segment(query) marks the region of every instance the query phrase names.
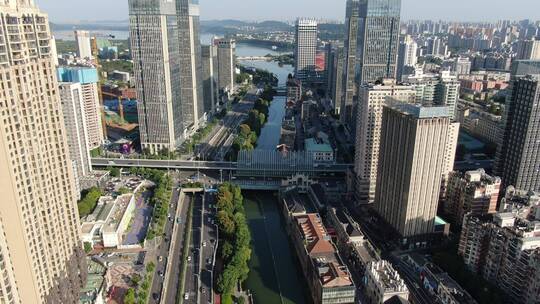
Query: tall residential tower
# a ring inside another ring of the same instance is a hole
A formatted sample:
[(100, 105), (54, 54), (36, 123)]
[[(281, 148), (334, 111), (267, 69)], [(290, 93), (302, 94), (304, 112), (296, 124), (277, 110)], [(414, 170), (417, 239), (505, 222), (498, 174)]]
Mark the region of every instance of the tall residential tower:
[(80, 228), (74, 176), (69, 155), (55, 68), (51, 54), (49, 21), (47, 15), (39, 11), (32, 0), (1, 0), (0, 5), (0, 84), (0, 167), (0, 254), (0, 303), (77, 303), (81, 286), (85, 279), (86, 268), (80, 235)]

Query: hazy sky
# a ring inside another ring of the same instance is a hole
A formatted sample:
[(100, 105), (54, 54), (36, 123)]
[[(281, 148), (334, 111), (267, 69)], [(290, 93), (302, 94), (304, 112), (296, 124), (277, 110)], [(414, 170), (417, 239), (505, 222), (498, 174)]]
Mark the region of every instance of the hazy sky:
[[(299, 16), (323, 18), (335, 20), (340, 20), (344, 18), (344, 8), (346, 0), (201, 0), (201, 19), (206, 20), (211, 19), (272, 20), (292, 20)], [(402, 19), (434, 19), (475, 21), (476, 20), (523, 19), (527, 18), (534, 20), (540, 19), (540, 0), (402, 0)], [(127, 0), (34, 0), (39, 4), (40, 8), (49, 14), (52, 22), (61, 22), (81, 20), (127, 20)]]

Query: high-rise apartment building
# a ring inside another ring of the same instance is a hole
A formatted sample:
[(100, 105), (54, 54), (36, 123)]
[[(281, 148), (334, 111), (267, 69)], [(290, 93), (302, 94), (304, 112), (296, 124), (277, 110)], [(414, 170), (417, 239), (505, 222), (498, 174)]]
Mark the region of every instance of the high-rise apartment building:
[(104, 141), (104, 134), (102, 116), (102, 111), (99, 99), (98, 89), (99, 79), (97, 69), (93, 68), (79, 67), (60, 67), (57, 71), (59, 81), (69, 83), (79, 83), (81, 88), (80, 93), (83, 103), (84, 111), (83, 113), (85, 121), (88, 146), (90, 150), (100, 147)]
[(384, 107), (383, 113), (382, 124), (375, 204), (375, 208), (381, 217), (389, 224), (403, 237), (421, 236), (433, 233), (440, 193), (449, 133), (451, 120), (448, 107), (426, 107), (408, 104), (399, 104)]
[(138, 101), (138, 110), (141, 144), (143, 148), (151, 153), (156, 153), (165, 149), (172, 151), (184, 141), (192, 131), (198, 128), (199, 121), (204, 117), (203, 94), (201, 77), (202, 67), (200, 47), (198, 35), (199, 21), (197, 4), (189, 4), (186, 0), (181, 0), (174, 2), (167, 0), (129, 0), (130, 20), (130, 33), (132, 53), (134, 64), (135, 85), (137, 89)]
[(469, 171), (464, 173), (456, 171), (450, 174), (448, 180), (444, 205), (444, 213), (449, 216), (451, 221), (458, 226), (461, 226), (463, 218), (469, 212), (477, 216), (481, 216), (495, 213), (497, 206), (501, 184), (501, 179), (487, 174), (482, 168), (474, 171)]
[(527, 190), (540, 191), (540, 176), (539, 172), (540, 164), (540, 135), (537, 131), (540, 123), (540, 88), (538, 79), (538, 75), (534, 76), (513, 77), (510, 86), (510, 92), (507, 98), (500, 138), (501, 140), (498, 148), (495, 166), (495, 174), (501, 177), (504, 187), (513, 186), (517, 189), (522, 190)]
[(358, 45), (358, 33), (360, 22), (360, 0), (347, 0), (345, 25), (347, 30), (344, 45), (344, 73), (342, 77), (341, 93), (340, 118), (341, 122), (348, 126), (351, 130), (355, 131), (356, 115), (355, 109), (356, 81), (357, 55)]
[(205, 113), (211, 113), (215, 111), (217, 106), (219, 96), (218, 77), (218, 72), (217, 47), (213, 45), (203, 45), (201, 54), (202, 58), (202, 77), (203, 87), (204, 105), (204, 109)]
[(537, 303), (540, 296), (540, 242), (539, 238), (540, 232), (540, 198), (538, 193), (523, 191), (515, 191), (511, 186), (506, 192), (505, 198), (501, 201), (501, 208), (498, 213), (488, 217), (477, 216), (470, 213), (464, 217), (458, 252), (469, 269), (478, 274), (491, 283), (495, 285), (504, 292), (511, 303), (526, 304)]
[(62, 106), (62, 111), (64, 119), (65, 131), (66, 129), (70, 157), (73, 164), (75, 177), (77, 178), (76, 185), (77, 187), (76, 192), (80, 192), (80, 179), (88, 175), (92, 170), (90, 158), (90, 150), (88, 140), (88, 131), (86, 123), (84, 102), (82, 96), (82, 87), (80, 83), (59, 83), (59, 93)]
[(418, 45), (410, 35), (407, 35), (404, 40), (405, 47), (405, 51), (404, 64), (405, 66), (414, 67), (415, 67), (418, 61), (417, 53), (418, 47)]
[(357, 192), (357, 203), (362, 204), (368, 204), (374, 202), (377, 177), (379, 156), (383, 106), (387, 103), (399, 102), (410, 103), (414, 102), (415, 96), (415, 92), (413, 86), (403, 85), (398, 85), (394, 80), (386, 79), (381, 83), (373, 84), (364, 84), (359, 88), (358, 101), (358, 111), (356, 117), (356, 144), (355, 165)]
[(218, 75), (219, 82), (218, 80), (219, 89), (224, 92), (232, 93), (234, 91), (235, 77), (236, 62), (235, 55), (236, 44), (235, 40), (229, 39), (218, 39), (214, 41), (214, 42), (217, 47)]
[(2, 278), (0, 282), (0, 303), (77, 303), (80, 289), (85, 279), (86, 268), (81, 245), (80, 226), (75, 193), (75, 179), (70, 160), (55, 68), (51, 54), (49, 21), (47, 15), (41, 12), (31, 0), (0, 1), (0, 47), (3, 51), (0, 55), (0, 159), (0, 195), (2, 199), (0, 206), (0, 271)]
[(416, 103), (417, 103), (427, 106), (435, 105), (440, 106), (446, 106), (450, 108), (450, 113), (454, 119), (456, 118), (457, 104), (459, 98), (460, 84), (456, 75), (448, 71), (443, 71), (439, 74), (424, 74), (421, 68), (416, 69), (415, 75), (408, 76), (403, 80), (415, 86), (416, 92)]
[(92, 57), (91, 39), (90, 34), (88, 31), (76, 30), (75, 32), (74, 30), (75, 38), (75, 39), (77, 43), (77, 56), (82, 59), (91, 59)]
[(374, 82), (380, 78), (395, 78), (396, 76), (398, 47), (399, 43), (401, 0), (360, 0), (360, 9), (359, 7), (360, 23), (358, 37), (358, 46), (357, 59), (359, 70), (359, 77), (360, 85), (363, 83)]
[(453, 72), (454, 72), (458, 75), (469, 75), (471, 71), (472, 65), (472, 64), (469, 58), (463, 57), (458, 57), (454, 63), (453, 68)]
[(296, 23), (296, 28), (295, 39), (296, 43), (294, 52), (296, 65), (295, 66), (295, 77), (304, 82), (314, 77), (316, 64), (317, 36), (318, 25), (316, 20), (310, 19), (298, 19)]
[(540, 40), (519, 40), (516, 45), (516, 55), (515, 59), (518, 60), (540, 60)]

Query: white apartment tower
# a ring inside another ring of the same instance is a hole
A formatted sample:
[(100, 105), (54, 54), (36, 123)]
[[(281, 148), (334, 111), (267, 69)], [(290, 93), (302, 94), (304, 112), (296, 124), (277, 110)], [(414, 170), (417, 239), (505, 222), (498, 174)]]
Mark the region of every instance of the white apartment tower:
[(56, 70), (60, 82), (71, 83), (76, 83), (80, 84), (80, 93), (83, 103), (83, 118), (84, 116), (87, 131), (86, 133), (89, 150), (92, 150), (101, 146), (104, 142), (104, 125), (102, 119), (102, 111), (98, 92), (99, 78), (97, 69), (84, 67), (61, 67)]
[(417, 55), (418, 45), (410, 35), (407, 35), (404, 41), (405, 47), (405, 55), (404, 64), (405, 66), (414, 67), (416, 66), (418, 60)]
[(76, 30), (75, 32), (74, 30), (75, 38), (75, 39), (77, 43), (77, 56), (82, 59), (91, 59), (92, 57), (91, 39), (90, 34), (88, 31)]
[(295, 77), (300, 80), (303, 81), (309, 80), (315, 72), (316, 58), (318, 23), (313, 19), (298, 19), (296, 25), (296, 38), (295, 57), (296, 61), (295, 72)]
[(67, 133), (69, 152), (73, 166), (75, 175), (77, 179), (78, 192), (80, 192), (80, 180), (89, 174), (92, 170), (90, 158), (90, 150), (88, 140), (88, 131), (85, 117), (84, 104), (82, 96), (82, 87), (80, 83), (59, 83), (59, 91), (66, 133)]
[(78, 303), (80, 289), (85, 279), (86, 268), (80, 235), (80, 225), (75, 192), (75, 179), (70, 160), (55, 68), (51, 52), (51, 36), (47, 14), (41, 13), (32, 0), (0, 0), (0, 121), (0, 195), (1, 199), (0, 212), (0, 303)]
[(382, 115), (384, 104), (389, 103), (401, 102), (408, 103), (413, 103), (415, 99), (415, 92), (413, 86), (403, 85), (398, 85), (393, 79), (385, 79), (381, 83), (373, 84), (364, 84), (359, 88), (358, 105), (356, 128), (356, 143), (355, 166), (357, 189), (357, 203), (362, 204), (374, 203), (379, 157), (381, 128), (382, 124)]

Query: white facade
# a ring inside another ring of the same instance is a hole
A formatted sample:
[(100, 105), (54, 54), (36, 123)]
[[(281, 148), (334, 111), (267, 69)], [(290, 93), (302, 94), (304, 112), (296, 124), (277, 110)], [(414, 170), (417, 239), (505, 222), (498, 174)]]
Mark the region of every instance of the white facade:
[(74, 162), (74, 170), (77, 181), (78, 190), (80, 193), (80, 179), (89, 174), (92, 170), (90, 159), (88, 136), (88, 131), (85, 118), (85, 112), (81, 84), (79, 83), (59, 83), (60, 98), (62, 105), (62, 111), (64, 118), (64, 123), (68, 141), (69, 151), (72, 162)]
[(309, 79), (315, 72), (317, 41), (317, 35), (318, 23), (313, 19), (298, 19), (296, 25), (296, 36), (295, 59), (296, 59), (295, 74), (296, 78), (303, 81)]
[(74, 33), (77, 44), (77, 54), (79, 58), (84, 59), (92, 59), (92, 55), (91, 40), (90, 33), (87, 31), (76, 30)]
[(404, 42), (405, 46), (405, 54), (404, 65), (406, 66), (415, 67), (417, 63), (418, 60), (417, 55), (418, 45), (410, 35), (407, 35)]
[(358, 184), (358, 203), (362, 204), (373, 203), (375, 194), (378, 167), (380, 140), (382, 121), (382, 114), (383, 106), (388, 102), (398, 102), (413, 103), (415, 99), (415, 94), (414, 87), (406, 85), (398, 85), (392, 80), (386, 80), (381, 84), (377, 85), (371, 84), (367, 84), (360, 87), (359, 94), (356, 130), (356, 143), (355, 168)]

